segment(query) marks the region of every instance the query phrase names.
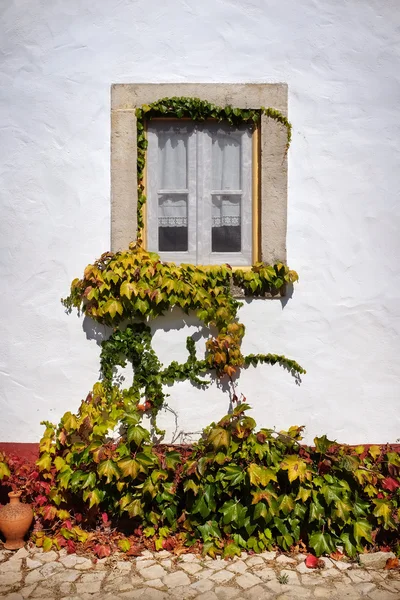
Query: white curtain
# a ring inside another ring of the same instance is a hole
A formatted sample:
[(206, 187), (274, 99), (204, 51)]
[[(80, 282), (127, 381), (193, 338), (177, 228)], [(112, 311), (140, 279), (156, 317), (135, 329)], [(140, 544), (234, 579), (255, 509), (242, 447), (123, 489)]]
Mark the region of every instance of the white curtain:
[[(177, 131), (172, 128), (168, 128), (168, 131), (159, 133), (158, 139), (159, 165), (159, 174), (158, 185), (160, 190), (185, 190), (187, 187), (187, 134), (181, 131)], [(159, 204), (158, 219), (160, 227), (187, 227), (187, 194), (159, 194)]]
[(215, 191), (232, 190), (241, 190), (241, 149), (240, 138), (220, 129), (213, 133), (212, 146), (212, 188)]
[(158, 181), (159, 185), (159, 189), (175, 191), (187, 189), (187, 134), (181, 131), (175, 131), (170, 127), (168, 131), (160, 132), (158, 138), (159, 150), (159, 177)]
[(238, 195), (213, 195), (212, 202), (212, 227), (233, 226), (241, 226), (241, 197)]
[(158, 219), (159, 227), (187, 227), (187, 197), (184, 195), (179, 195), (165, 194), (159, 196), (159, 202)]

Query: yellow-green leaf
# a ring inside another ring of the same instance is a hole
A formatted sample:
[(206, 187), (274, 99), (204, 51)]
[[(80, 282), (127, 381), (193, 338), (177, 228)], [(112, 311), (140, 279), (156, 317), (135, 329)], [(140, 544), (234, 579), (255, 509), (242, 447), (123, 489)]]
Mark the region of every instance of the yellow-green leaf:
[(295, 455), (289, 455), (284, 457), (284, 459), (281, 464), (282, 470), (288, 470), (288, 475), (290, 484), (298, 478), (299, 478), (302, 483), (307, 477), (310, 473), (307, 463), (297, 456)]
[(97, 471), (100, 477), (107, 477), (107, 483), (110, 483), (114, 477), (117, 479), (120, 475), (120, 471), (116, 463), (109, 459), (104, 461), (99, 464)]
[(277, 481), (277, 477), (275, 472), (272, 469), (265, 467), (253, 463), (248, 466), (248, 472), (250, 479), (251, 484), (257, 486), (267, 486), (270, 481)]
[(49, 471), (52, 463), (50, 454), (46, 453), (43, 453), (40, 457), (40, 458), (36, 463), (40, 471)]
[(136, 478), (140, 470), (140, 466), (138, 462), (134, 459), (126, 458), (118, 462), (118, 466), (125, 477), (129, 477)]

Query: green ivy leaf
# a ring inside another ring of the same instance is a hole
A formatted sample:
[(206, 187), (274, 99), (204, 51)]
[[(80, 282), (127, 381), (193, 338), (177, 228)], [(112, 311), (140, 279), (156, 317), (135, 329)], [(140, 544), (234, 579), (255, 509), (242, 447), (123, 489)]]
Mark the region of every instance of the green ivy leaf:
[(335, 547), (331, 536), (327, 533), (319, 532), (315, 532), (317, 533), (312, 534), (309, 539), (309, 543), (310, 547), (314, 549), (317, 556), (320, 556), (324, 554), (329, 554), (334, 551)]
[(277, 481), (277, 475), (272, 469), (255, 464), (257, 463), (253, 463), (249, 465), (248, 470), (249, 475), (251, 484), (255, 486), (267, 486), (270, 481)]
[(367, 542), (372, 543), (371, 533), (372, 527), (370, 523), (367, 520), (363, 519), (354, 522), (353, 527), (353, 532), (354, 538), (358, 544), (362, 543), (360, 542), (363, 537)]
[(181, 464), (181, 455), (176, 451), (170, 451), (165, 454), (165, 462), (167, 469), (174, 470), (175, 470), (178, 465)]
[(230, 444), (230, 435), (229, 431), (221, 427), (215, 427), (210, 431), (207, 442), (212, 445), (215, 451), (217, 451), (223, 447), (228, 448)]
[(106, 477), (107, 483), (112, 483), (113, 478), (118, 479), (120, 475), (120, 471), (116, 463), (109, 459), (100, 463), (97, 468), (97, 471), (100, 477)]
[(125, 477), (129, 477), (133, 479), (136, 479), (138, 475), (140, 470), (140, 466), (138, 462), (134, 459), (126, 458), (118, 462), (118, 466), (122, 473)]

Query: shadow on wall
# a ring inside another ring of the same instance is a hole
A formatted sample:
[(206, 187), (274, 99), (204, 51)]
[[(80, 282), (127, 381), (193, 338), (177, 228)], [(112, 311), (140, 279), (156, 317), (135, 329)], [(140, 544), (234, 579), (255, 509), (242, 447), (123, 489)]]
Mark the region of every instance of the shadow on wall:
[[(191, 332), (190, 337), (196, 342), (204, 340), (203, 348), (200, 352), (199, 360), (203, 360), (205, 355), (205, 343), (209, 338), (218, 334), (216, 328), (205, 326), (193, 313), (188, 315), (178, 307), (174, 307), (173, 309), (153, 320), (149, 320), (146, 324), (150, 327), (152, 340), (159, 330), (165, 333), (190, 328)], [(231, 378), (225, 377), (221, 380), (214, 371), (209, 371), (205, 375), (211, 386), (214, 385), (227, 395), (228, 404), (227, 409), (228, 414), (232, 413), (235, 404), (242, 401), (242, 397), (237, 395), (237, 382), (240, 375), (235, 373)], [(94, 340), (99, 347), (113, 334), (113, 328), (100, 324), (85, 315), (82, 325), (87, 340)], [(130, 387), (134, 373), (131, 363), (124, 370), (114, 367), (114, 382), (121, 388)], [(175, 433), (174, 437), (180, 440), (199, 432), (183, 432), (179, 426), (179, 415), (167, 404), (163, 409), (171, 413), (175, 421)], [(287, 285), (285, 296), (279, 298), (283, 310), (293, 295), (293, 285)], [(282, 365), (295, 378), (296, 384), (300, 386), (301, 380), (299, 374)], [(191, 384), (199, 389), (204, 389), (208, 386), (191, 381)], [(248, 305), (252, 302), (252, 298), (240, 298)], [(130, 322), (126, 321), (120, 327), (123, 331)], [(172, 388), (175, 383), (164, 383), (167, 387)], [(188, 356), (181, 359), (186, 362)], [(194, 326), (198, 331), (193, 332)], [(164, 364), (162, 370), (168, 366)], [(275, 301), (279, 299), (269, 300), (264, 301)], [(250, 368), (250, 365), (244, 368)], [(175, 439), (174, 443), (179, 441)]]

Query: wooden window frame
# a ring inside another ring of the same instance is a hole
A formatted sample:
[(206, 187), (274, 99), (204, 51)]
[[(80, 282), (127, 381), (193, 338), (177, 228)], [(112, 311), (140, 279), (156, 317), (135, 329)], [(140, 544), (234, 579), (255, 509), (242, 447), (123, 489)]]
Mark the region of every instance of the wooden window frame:
[[(111, 88), (111, 250), (116, 251), (126, 249), (137, 236), (137, 174), (136, 109), (145, 104), (150, 104), (162, 98), (176, 96), (197, 97), (220, 106), (229, 105), (240, 108), (260, 109), (264, 107), (274, 107), (287, 117), (288, 99), (287, 84), (114, 84)], [(287, 189), (287, 158), (286, 147), (287, 139), (286, 128), (262, 114), (260, 126), (254, 135), (253, 148), (253, 262), (260, 260), (270, 263), (281, 262), (286, 263)]]

